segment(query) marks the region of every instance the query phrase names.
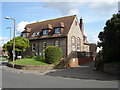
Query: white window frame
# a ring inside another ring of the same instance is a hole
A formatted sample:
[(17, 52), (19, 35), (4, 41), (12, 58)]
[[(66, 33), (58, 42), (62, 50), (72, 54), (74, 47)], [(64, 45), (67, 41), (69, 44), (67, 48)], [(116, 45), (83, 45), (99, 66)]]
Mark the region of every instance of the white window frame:
[(71, 39), (71, 51), (76, 51), (76, 38), (73, 36)]
[(35, 31), (32, 36), (37, 36), (37, 33)]
[(55, 46), (59, 47), (59, 43), (61, 43), (57, 40), (56, 42), (55, 40)]
[(77, 51), (80, 51), (81, 49), (81, 40), (78, 36), (77, 41)]
[(26, 38), (27, 33), (22, 33), (22, 37), (25, 38)]
[(46, 29), (44, 30), (43, 31), (43, 35), (48, 35), (48, 30)]
[(47, 43), (45, 42), (43, 42), (43, 57), (45, 54), (45, 49), (47, 45)]
[(60, 28), (55, 28), (55, 34), (60, 34), (61, 32), (60, 33)]

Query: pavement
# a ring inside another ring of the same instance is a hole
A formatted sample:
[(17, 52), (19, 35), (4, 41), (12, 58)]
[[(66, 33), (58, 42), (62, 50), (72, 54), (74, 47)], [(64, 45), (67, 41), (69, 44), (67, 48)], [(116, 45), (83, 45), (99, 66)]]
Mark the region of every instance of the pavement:
[(16, 72), (17, 73), (31, 74), (40, 75), (44, 75), (58, 77), (70, 78), (83, 79), (97, 80), (108, 81), (112, 81), (110, 80), (115, 81), (119, 79), (120, 78), (116, 75), (113, 75), (98, 71), (94, 70), (94, 62), (90, 62), (79, 66), (65, 69), (59, 69), (43, 70), (24, 70), (12, 68), (8, 67), (4, 65), (0, 66), (0, 69), (4, 71)]

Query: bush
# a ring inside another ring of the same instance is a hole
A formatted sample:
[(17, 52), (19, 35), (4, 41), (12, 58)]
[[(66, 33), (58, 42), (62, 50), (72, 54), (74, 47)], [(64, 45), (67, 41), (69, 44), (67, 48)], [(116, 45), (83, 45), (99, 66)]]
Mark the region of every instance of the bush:
[(28, 58), (31, 59), (35, 57), (35, 55), (27, 55), (25, 56), (24, 57), (24, 58)]
[(45, 59), (47, 63), (52, 64), (56, 64), (54, 65), (58, 64), (59, 60), (61, 60), (63, 53), (61, 48), (53, 46), (48, 46), (45, 50)]
[(45, 62), (45, 57), (38, 55), (37, 56), (36, 55), (34, 59), (38, 61), (42, 61)]

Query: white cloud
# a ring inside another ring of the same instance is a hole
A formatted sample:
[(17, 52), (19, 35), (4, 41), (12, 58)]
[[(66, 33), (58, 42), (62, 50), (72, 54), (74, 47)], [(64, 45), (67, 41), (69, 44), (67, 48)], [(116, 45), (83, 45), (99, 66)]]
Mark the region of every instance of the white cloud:
[(16, 30), (17, 34), (18, 34), (22, 32), (27, 24), (33, 23), (37, 21), (30, 21), (32, 22), (24, 21), (20, 21), (22, 22), (18, 23), (17, 28), (17, 32)]
[(50, 2), (48, 3), (47, 3), (42, 7), (47, 8), (51, 8), (59, 11), (59, 13), (60, 11), (62, 15), (70, 15), (73, 14), (71, 15), (78, 14), (79, 14), (79, 9), (78, 11), (77, 6), (81, 5), (83, 3), (78, 3), (74, 2), (70, 3), (72, 2)]
[(2, 46), (10, 40), (8, 37), (0, 37), (0, 46)]
[(79, 13), (80, 13), (78, 9), (72, 9), (67, 13), (70, 15), (79, 15)]
[(88, 41), (91, 43), (97, 43), (97, 41), (99, 41), (98, 35), (94, 35), (92, 36), (88, 36)]

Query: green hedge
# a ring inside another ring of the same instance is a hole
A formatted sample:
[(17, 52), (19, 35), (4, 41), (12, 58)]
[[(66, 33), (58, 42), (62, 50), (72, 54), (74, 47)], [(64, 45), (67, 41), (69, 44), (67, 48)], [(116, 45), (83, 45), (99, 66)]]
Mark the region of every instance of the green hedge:
[(59, 60), (61, 60), (63, 53), (61, 48), (54, 46), (48, 46), (45, 50), (45, 59), (47, 63), (52, 64), (56, 64), (54, 65), (58, 64)]

